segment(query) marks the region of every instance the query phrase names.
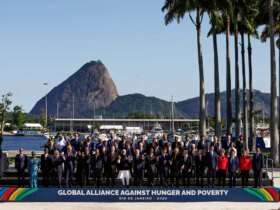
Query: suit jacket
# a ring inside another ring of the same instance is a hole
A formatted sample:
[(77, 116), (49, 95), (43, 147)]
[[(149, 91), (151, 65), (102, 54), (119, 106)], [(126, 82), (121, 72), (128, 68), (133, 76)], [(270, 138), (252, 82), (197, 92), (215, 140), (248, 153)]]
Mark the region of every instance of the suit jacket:
[(22, 157), (18, 154), (17, 156), (16, 154), (15, 161), (15, 167), (18, 171), (22, 171), (26, 169), (28, 164), (28, 160), (26, 155), (23, 155)]
[(253, 169), (254, 171), (261, 170), (263, 167), (263, 155), (261, 154), (254, 154), (253, 159)]
[(208, 169), (215, 169), (217, 168), (218, 156), (215, 151), (214, 153), (213, 151), (213, 153), (212, 155), (209, 151), (206, 156), (206, 162)]
[(44, 154), (42, 154), (41, 157), (41, 162), (40, 160), (41, 166), (41, 171), (49, 173), (48, 172), (51, 170), (52, 166), (52, 158), (48, 155), (46, 158)]
[(233, 158), (230, 157), (229, 160), (229, 171), (232, 172), (236, 172), (238, 170), (239, 166), (239, 160), (237, 156)]

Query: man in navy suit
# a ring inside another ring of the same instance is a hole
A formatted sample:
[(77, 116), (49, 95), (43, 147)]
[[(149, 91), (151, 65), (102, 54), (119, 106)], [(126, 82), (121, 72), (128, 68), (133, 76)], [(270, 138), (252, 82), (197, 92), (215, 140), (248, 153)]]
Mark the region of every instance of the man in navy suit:
[(26, 155), (23, 154), (23, 149), (21, 149), (23, 148), (19, 149), (19, 154), (16, 155), (15, 160), (15, 167), (17, 171), (18, 175), (18, 185), (20, 186), (24, 186), (24, 181), (25, 179), (24, 175), (26, 174), (24, 174), (27, 167), (27, 160), (28, 160)]
[[(212, 187), (214, 187), (216, 179), (216, 173), (217, 167), (218, 155), (216, 154), (214, 146), (211, 146), (209, 150), (209, 151), (206, 156), (207, 172), (207, 181), (209, 186), (211, 184)], [(210, 180), (211, 178), (211, 182)]]
[(262, 177), (263, 163), (264, 159), (263, 161), (263, 156), (261, 152), (261, 150), (258, 146), (256, 149), (256, 152), (253, 157), (253, 167), (254, 175), (255, 187), (262, 187)]

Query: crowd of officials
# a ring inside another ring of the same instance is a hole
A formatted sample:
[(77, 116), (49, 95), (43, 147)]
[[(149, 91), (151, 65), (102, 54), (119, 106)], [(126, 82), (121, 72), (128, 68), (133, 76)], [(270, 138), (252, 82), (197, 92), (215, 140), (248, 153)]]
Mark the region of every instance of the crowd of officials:
[(254, 187), (262, 187), (263, 164), (264, 160), (260, 148), (256, 148), (256, 152), (250, 156), (241, 137), (234, 141), (230, 135), (226, 136), (220, 140), (216, 137), (195, 140), (189, 137), (182, 138), (176, 137), (171, 141), (164, 134), (161, 138), (155, 137), (150, 140), (145, 136), (119, 137), (114, 134), (103, 134), (98, 136), (92, 136), (82, 137), (78, 134), (70, 135), (62, 135), (58, 134), (55, 138), (50, 138), (44, 147), (44, 153), (37, 159), (34, 151), (29, 159), (21, 148), (15, 160), (15, 165), (18, 175), (18, 183), (20, 186), (24, 185), (25, 176), (25, 172), (29, 171), (29, 177), (30, 187), (37, 187), (38, 177), (38, 173), (41, 173), (43, 186), (69, 187), (76, 186), (100, 186), (104, 185), (109, 186), (115, 186), (118, 179), (122, 185), (127, 186), (131, 185), (138, 186), (146, 185), (153, 186), (158, 183), (161, 186), (186, 186), (195, 185), (201, 187), (206, 186), (210, 187), (221, 186), (235, 187), (237, 178), (241, 178), (242, 187), (248, 186), (248, 179), (251, 173), (254, 178)]

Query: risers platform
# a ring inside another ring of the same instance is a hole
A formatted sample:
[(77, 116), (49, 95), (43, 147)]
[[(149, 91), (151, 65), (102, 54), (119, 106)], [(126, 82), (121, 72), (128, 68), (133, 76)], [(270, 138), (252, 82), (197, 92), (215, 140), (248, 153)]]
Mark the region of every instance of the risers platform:
[(0, 187), (0, 202), (106, 202), (174, 202), (249, 202), (279, 202), (280, 189), (276, 188), (207, 188), (161, 188), (157, 187), (153, 188), (149, 188), (145, 187), (141, 188), (73, 188), (27, 188), (5, 187)]

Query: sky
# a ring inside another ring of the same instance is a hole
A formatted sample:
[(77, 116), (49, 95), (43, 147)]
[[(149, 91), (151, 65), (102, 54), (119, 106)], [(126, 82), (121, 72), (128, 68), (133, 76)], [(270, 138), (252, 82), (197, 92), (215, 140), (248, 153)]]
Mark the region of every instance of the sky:
[[(58, 85), (76, 71), (85, 63), (92, 60), (101, 60), (108, 69), (118, 89), (120, 95), (135, 93), (140, 93), (150, 96), (155, 96), (167, 100), (173, 95), (176, 101), (187, 99), (199, 95), (199, 80), (195, 28), (187, 16), (179, 25), (175, 22), (165, 27), (164, 15), (161, 11), (163, 0), (65, 0), (26, 0), (22, 1), (12, 0), (6, 1), (0, 0), (0, 93), (13, 92), (13, 105), (21, 105), (27, 113), (38, 100), (53, 88)], [(269, 43), (261, 43), (257, 40), (253, 40), (253, 70), (254, 78), (253, 87), (269, 93), (270, 81)], [(213, 70), (213, 51), (212, 38), (206, 36), (209, 29), (209, 20), (205, 16), (202, 28), (203, 35), (202, 40), (206, 92), (210, 93), (214, 91)], [(221, 34), (218, 38), (219, 49), (221, 90), (225, 90), (225, 36)], [(231, 42), (232, 68), (234, 65), (233, 38)], [(46, 81), (49, 86), (43, 86)]]

